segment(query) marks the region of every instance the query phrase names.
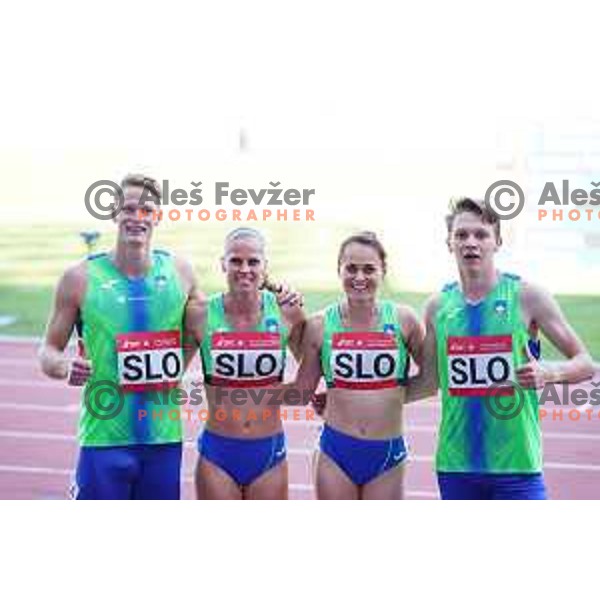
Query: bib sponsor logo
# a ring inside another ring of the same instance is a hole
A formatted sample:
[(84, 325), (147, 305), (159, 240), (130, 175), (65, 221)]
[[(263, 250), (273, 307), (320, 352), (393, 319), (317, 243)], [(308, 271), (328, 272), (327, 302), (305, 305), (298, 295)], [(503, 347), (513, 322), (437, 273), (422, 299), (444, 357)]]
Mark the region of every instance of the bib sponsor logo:
[(340, 388), (359, 389), (372, 389), (391, 388), (397, 386), (397, 371), (398, 349), (395, 337), (388, 333), (376, 332), (348, 332), (346, 333), (333, 333), (332, 341), (331, 367), (335, 386)]
[(280, 334), (272, 332), (224, 332), (213, 334), (212, 338), (211, 353), (213, 368), (211, 383), (215, 385), (225, 385), (241, 387), (258, 387), (275, 383), (281, 380), (284, 368)]
[(183, 360), (181, 344), (181, 335), (179, 331), (169, 331), (165, 332), (138, 332), (116, 335), (119, 381), (123, 390), (128, 392), (162, 389), (175, 386), (181, 378), (183, 371)]
[[(500, 384), (514, 380), (514, 372), (512, 351), (513, 345), (512, 335), (494, 336), (448, 337), (447, 342), (448, 368), (448, 387), (450, 396), (486, 396), (492, 393), (496, 396), (501, 395), (513, 395), (514, 389), (509, 385), (505, 388), (497, 388)], [(493, 385), (495, 389), (491, 393), (490, 389)]]

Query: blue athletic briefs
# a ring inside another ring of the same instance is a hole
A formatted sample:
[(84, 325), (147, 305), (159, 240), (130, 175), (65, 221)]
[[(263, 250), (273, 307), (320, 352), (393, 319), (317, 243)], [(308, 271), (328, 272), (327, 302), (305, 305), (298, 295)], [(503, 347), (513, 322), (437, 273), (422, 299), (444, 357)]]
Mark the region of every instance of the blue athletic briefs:
[(547, 496), (543, 475), (539, 473), (535, 474), (504, 474), (472, 473), (448, 473), (438, 472), (438, 481), (441, 498), (448, 500), (487, 499), (494, 500), (546, 500)]
[(81, 448), (75, 479), (74, 497), (81, 500), (104, 499), (149, 499), (169, 499), (178, 500), (180, 496), (180, 475), (182, 451), (182, 443), (170, 443), (168, 444), (145, 444), (113, 447), (93, 447), (85, 446)]
[(248, 486), (262, 475), (274, 467), (286, 458), (286, 448), (285, 437), (283, 433), (279, 433), (273, 436), (262, 438), (235, 438), (224, 436), (205, 430), (198, 440), (198, 449), (200, 454), (225, 472), (240, 486)]
[(373, 440), (357, 438), (343, 433), (325, 425), (320, 440), (320, 449), (326, 455), (342, 470), (355, 485), (361, 486), (366, 484), (385, 472), (395, 467), (404, 461), (408, 454), (403, 436), (386, 440)]

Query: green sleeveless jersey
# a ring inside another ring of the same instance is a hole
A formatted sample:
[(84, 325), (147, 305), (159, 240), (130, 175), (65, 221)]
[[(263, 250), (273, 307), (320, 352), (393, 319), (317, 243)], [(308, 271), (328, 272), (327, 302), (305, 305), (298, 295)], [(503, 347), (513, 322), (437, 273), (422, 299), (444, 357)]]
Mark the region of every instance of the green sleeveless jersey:
[(175, 389), (183, 374), (181, 338), (186, 298), (173, 259), (167, 252), (153, 251), (151, 269), (144, 278), (129, 278), (119, 271), (106, 253), (93, 256), (87, 262), (87, 287), (80, 313), (83, 343), (86, 357), (92, 364), (92, 375), (84, 387), (79, 426), (79, 439), (82, 446), (111, 446), (181, 442), (182, 430), (180, 418), (172, 418), (179, 403)]
[(529, 332), (522, 318), (520, 300), (521, 281), (518, 277), (501, 273), (497, 285), (481, 302), (474, 304), (466, 302), (458, 283), (448, 285), (443, 289), (436, 317), (437, 353), (439, 379), (442, 396), (442, 414), (436, 459), (436, 470), (445, 472), (492, 473), (539, 473), (542, 469), (542, 450), (537, 391), (513, 386), (506, 382), (516, 382), (515, 369), (526, 363), (525, 350), (529, 342)]
[(344, 326), (340, 303), (332, 304), (325, 309), (323, 322), (324, 336), (321, 352), (321, 366), (327, 387), (333, 387), (351, 389), (378, 389), (396, 387), (406, 383), (409, 366), (409, 358), (402, 332), (402, 328), (395, 303), (390, 301), (381, 301), (377, 304), (378, 310), (378, 324), (374, 331), (354, 331)]
[(267, 291), (261, 291), (262, 315), (256, 328), (251, 331), (236, 331), (227, 319), (224, 306), (224, 295), (220, 293), (210, 297), (208, 303), (206, 323), (200, 350), (206, 383), (217, 386), (242, 387), (260, 387), (277, 383), (282, 381), (286, 362), (286, 350), (288, 331), (282, 319), (275, 295)]

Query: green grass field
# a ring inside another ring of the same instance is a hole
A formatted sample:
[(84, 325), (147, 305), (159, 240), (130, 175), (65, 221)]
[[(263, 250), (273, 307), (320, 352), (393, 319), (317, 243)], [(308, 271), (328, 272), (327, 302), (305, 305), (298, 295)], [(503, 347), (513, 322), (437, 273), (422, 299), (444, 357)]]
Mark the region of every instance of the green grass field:
[[(0, 328), (0, 334), (38, 336), (42, 334), (50, 307), (55, 283), (65, 268), (82, 257), (86, 251), (78, 233), (82, 229), (76, 226), (47, 226), (0, 228), (0, 315), (13, 315), (17, 319), (15, 323)], [(265, 227), (269, 243), (278, 249), (277, 255), (271, 257), (270, 270), (274, 277), (286, 279), (304, 292), (309, 312), (316, 310), (339, 297), (338, 282), (335, 272), (338, 241), (355, 229), (341, 224), (337, 227), (318, 228), (296, 224), (289, 226), (279, 224), (271, 230)], [(197, 272), (203, 288), (208, 293), (222, 289), (222, 275), (219, 271), (218, 259), (224, 234), (232, 227), (212, 225), (206, 229), (173, 227), (157, 233), (156, 246), (163, 246), (190, 257)], [(600, 360), (600, 321), (599, 317), (600, 296), (558, 296), (559, 301), (568, 319), (587, 345), (596, 360)], [(402, 292), (402, 282), (391, 279), (385, 285), (382, 294), (415, 307), (420, 313), (426, 294)], [(98, 249), (109, 247), (113, 240), (112, 231), (107, 227)], [(545, 357), (552, 358), (559, 356), (546, 344)]]

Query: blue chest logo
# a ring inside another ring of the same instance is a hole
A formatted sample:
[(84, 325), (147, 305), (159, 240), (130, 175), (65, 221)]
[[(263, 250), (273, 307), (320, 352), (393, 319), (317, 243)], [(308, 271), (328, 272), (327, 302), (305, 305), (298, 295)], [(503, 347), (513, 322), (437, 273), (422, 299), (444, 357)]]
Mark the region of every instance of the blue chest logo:
[(391, 335), (395, 335), (396, 331), (396, 328), (394, 324), (387, 323), (389, 324), (384, 324), (383, 329), (383, 333), (386, 334)]
[(276, 318), (268, 318), (266, 319), (265, 320), (265, 328), (267, 332), (272, 333), (277, 333), (279, 330), (279, 324)]
[(494, 305), (494, 311), (497, 316), (503, 317), (507, 315), (508, 311), (508, 305), (506, 300), (501, 299), (496, 301)]

